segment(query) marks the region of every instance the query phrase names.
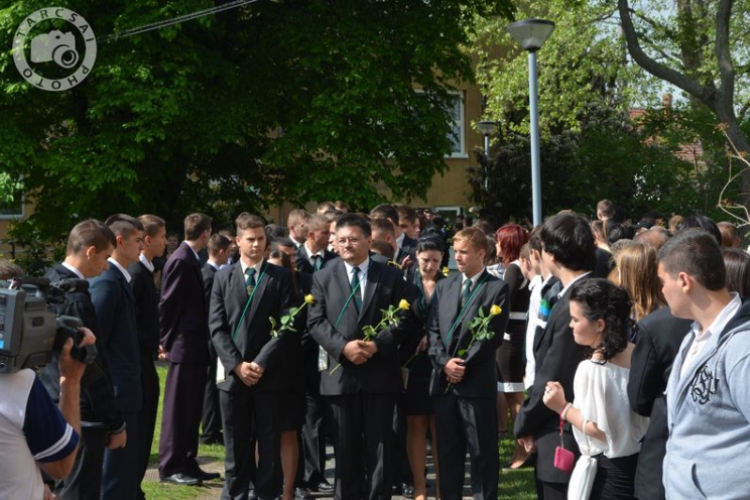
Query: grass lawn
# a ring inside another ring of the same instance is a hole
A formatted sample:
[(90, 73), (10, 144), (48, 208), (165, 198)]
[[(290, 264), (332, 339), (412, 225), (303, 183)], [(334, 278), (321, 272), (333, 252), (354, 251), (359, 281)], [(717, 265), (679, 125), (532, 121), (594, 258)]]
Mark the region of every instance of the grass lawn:
[[(525, 469), (515, 470), (501, 469), (500, 474), (498, 500), (536, 500), (533, 476), (533, 469)], [(144, 482), (143, 488), (148, 500), (187, 500), (208, 495), (211, 490), (205, 487), (187, 487), (155, 482)], [(199, 457), (223, 463), (224, 459), (224, 447), (220, 445), (209, 445), (199, 444)], [(158, 409), (155, 434), (151, 450), (151, 466), (155, 467), (158, 461), (158, 447), (162, 413), (162, 404), (161, 400)], [(501, 463), (507, 463), (513, 453), (513, 440), (507, 439), (500, 442), (500, 451)], [(161, 363), (156, 366), (160, 378), (161, 394), (163, 400), (164, 384), (166, 376), (166, 364)]]

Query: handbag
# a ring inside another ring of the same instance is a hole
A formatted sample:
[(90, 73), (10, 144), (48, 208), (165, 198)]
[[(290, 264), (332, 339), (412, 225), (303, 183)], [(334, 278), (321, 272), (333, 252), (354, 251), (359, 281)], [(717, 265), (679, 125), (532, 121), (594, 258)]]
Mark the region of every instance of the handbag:
[(563, 439), (563, 428), (564, 422), (561, 416), (560, 418), (560, 445), (556, 448), (554, 458), (554, 467), (566, 473), (570, 473), (573, 469), (575, 461), (575, 456), (573, 452), (564, 448)]
[(582, 429), (586, 442), (586, 453), (582, 453), (575, 465), (569, 483), (567, 500), (588, 500), (590, 496), (596, 476), (598, 465), (597, 459), (591, 456), (591, 446), (589, 437), (586, 433), (586, 426), (589, 420), (584, 420)]

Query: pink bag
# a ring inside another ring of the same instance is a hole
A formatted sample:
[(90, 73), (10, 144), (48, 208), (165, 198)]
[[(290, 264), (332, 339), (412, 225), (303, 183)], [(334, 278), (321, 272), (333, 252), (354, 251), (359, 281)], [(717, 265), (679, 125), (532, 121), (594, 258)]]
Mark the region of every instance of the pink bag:
[(575, 456), (573, 452), (564, 448), (563, 441), (563, 427), (564, 421), (560, 417), (560, 445), (555, 449), (554, 463), (554, 467), (566, 473), (571, 473), (575, 464)]

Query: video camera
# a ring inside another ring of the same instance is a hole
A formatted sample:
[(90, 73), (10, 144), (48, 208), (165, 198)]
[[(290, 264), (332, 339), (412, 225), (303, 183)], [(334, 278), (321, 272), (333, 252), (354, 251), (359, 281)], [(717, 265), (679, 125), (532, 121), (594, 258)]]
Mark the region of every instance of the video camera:
[(0, 280), (0, 374), (10, 374), (25, 368), (34, 368), (49, 363), (54, 352), (60, 352), (68, 338), (73, 338), (74, 344), (70, 355), (82, 363), (91, 364), (98, 354), (94, 345), (79, 347), (84, 334), (78, 329), (83, 326), (80, 319), (70, 316), (56, 315), (50, 304), (60, 304), (65, 302), (65, 292), (85, 292), (88, 288), (88, 282), (80, 279), (66, 279), (55, 282), (42, 278), (23, 277), (4, 282)]

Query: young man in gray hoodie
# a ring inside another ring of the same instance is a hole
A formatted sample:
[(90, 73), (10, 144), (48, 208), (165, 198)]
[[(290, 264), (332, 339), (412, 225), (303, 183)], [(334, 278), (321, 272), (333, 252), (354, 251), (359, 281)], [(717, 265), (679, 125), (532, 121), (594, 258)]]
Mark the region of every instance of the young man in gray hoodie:
[(693, 320), (692, 329), (683, 340), (673, 365), (666, 392), (667, 398), (669, 437), (664, 465), (664, 484), (668, 500), (687, 499), (735, 500), (750, 499), (746, 472), (750, 469), (750, 400), (750, 302), (743, 304), (737, 294), (728, 292), (725, 286), (725, 270), (720, 249), (713, 236), (699, 230), (689, 230), (679, 234), (666, 243), (659, 252), (658, 272), (665, 298), (674, 316)]

